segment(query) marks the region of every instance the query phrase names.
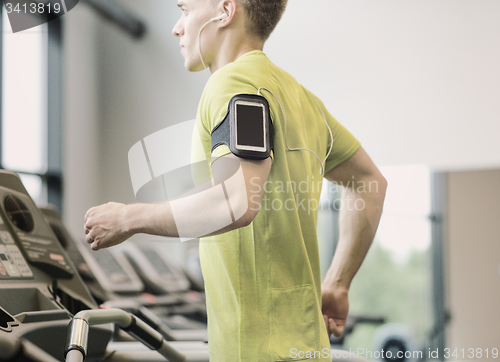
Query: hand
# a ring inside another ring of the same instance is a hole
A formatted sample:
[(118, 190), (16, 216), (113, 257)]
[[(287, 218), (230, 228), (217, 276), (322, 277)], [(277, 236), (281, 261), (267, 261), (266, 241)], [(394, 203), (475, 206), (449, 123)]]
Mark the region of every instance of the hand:
[(332, 333), (336, 337), (342, 336), (346, 322), (349, 308), (348, 295), (348, 290), (342, 288), (326, 287), (322, 286), (322, 311), (329, 339)]
[(109, 202), (110, 203), (95, 207), (88, 210), (85, 216), (85, 220), (84, 231), (86, 235), (86, 242), (91, 244), (91, 249), (95, 251), (104, 248), (110, 247), (121, 243), (131, 237), (134, 233), (130, 232), (126, 221), (127, 217), (127, 205)]

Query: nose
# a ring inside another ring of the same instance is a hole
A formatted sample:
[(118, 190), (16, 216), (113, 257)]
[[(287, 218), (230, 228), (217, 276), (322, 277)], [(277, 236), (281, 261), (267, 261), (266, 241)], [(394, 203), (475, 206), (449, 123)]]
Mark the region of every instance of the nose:
[(180, 37), (182, 32), (182, 28), (181, 23), (182, 17), (176, 24), (173, 29), (172, 32), (173, 35), (177, 37)]

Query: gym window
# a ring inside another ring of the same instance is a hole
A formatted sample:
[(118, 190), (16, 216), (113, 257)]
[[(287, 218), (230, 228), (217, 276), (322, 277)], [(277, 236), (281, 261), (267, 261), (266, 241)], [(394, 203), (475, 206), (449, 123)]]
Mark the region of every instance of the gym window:
[(56, 19), (40, 26), (13, 34), (4, 6), (2, 6), (1, 22), (0, 61), (1, 83), (0, 146), (0, 164), (1, 168), (17, 172), (35, 202), (41, 204), (50, 202), (61, 209), (61, 187), (62, 183), (60, 110), (59, 101), (61, 95), (59, 78), (60, 66), (60, 21)]
[[(381, 317), (385, 319), (385, 323), (398, 323), (409, 327), (414, 333), (415, 341), (424, 342), (424, 346), (443, 347), (446, 318), (444, 291), (442, 223), (444, 189), (442, 175), (431, 171), (426, 166), (406, 166), (384, 167), (380, 169), (389, 183), (383, 212), (377, 233), (365, 260), (353, 281), (349, 292), (350, 307), (349, 316)], [(326, 182), (323, 187), (320, 212), (318, 216), (318, 233), (321, 259), (322, 275), (324, 276), (332, 260), (338, 238), (338, 213), (341, 190)], [(380, 325), (366, 323), (357, 325), (353, 333), (345, 337), (344, 348), (365, 348), (372, 351)]]

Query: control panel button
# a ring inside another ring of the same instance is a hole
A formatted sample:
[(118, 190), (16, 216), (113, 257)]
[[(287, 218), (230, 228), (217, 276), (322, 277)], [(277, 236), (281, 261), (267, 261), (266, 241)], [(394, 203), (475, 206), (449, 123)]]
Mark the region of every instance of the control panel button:
[(65, 260), (63, 256), (59, 254), (50, 253), (52, 254), (49, 255), (52, 260), (61, 261), (59, 262), (64, 262)]
[(15, 245), (8, 245), (6, 246), (8, 252), (9, 252), (10, 256), (14, 262), (14, 264), (18, 267), (19, 271), (23, 277), (30, 277), (34, 275), (25, 260), (21, 252), (17, 246)]
[(3, 241), (4, 244), (14, 244), (14, 241), (11, 235), (8, 231), (0, 231), (0, 240)]
[(17, 277), (21, 276), (21, 275), (17, 267), (14, 263), (9, 254), (5, 246), (6, 245), (0, 244), (0, 261), (8, 275), (12, 277)]

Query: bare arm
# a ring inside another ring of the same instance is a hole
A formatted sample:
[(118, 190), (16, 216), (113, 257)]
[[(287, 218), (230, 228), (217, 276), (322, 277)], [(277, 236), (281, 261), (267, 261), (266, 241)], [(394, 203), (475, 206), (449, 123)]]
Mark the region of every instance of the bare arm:
[(353, 156), (328, 172), (325, 176), (328, 180), (343, 186), (340, 213), (340, 221), (339, 240), (333, 260), (322, 285), (323, 293), (323, 312), (329, 333), (339, 336), (343, 331), (348, 310), (348, 303), (347, 296), (352, 280), (360, 267), (371, 245), (380, 220), (387, 184), (385, 179), (364, 150), (360, 148)]
[[(94, 250), (117, 245), (137, 233), (143, 233), (171, 237), (200, 237), (218, 234), (246, 226), (252, 222), (258, 212), (257, 202), (260, 206), (260, 199), (270, 171), (271, 163), (270, 159), (259, 161), (242, 159), (230, 154), (216, 160), (212, 166), (214, 177), (211, 188), (205, 185), (195, 189), (186, 196), (159, 204), (135, 204), (127, 205), (111, 203), (92, 208), (86, 213), (84, 230), (87, 235), (86, 239)], [(261, 188), (256, 188), (254, 184), (261, 184)]]

